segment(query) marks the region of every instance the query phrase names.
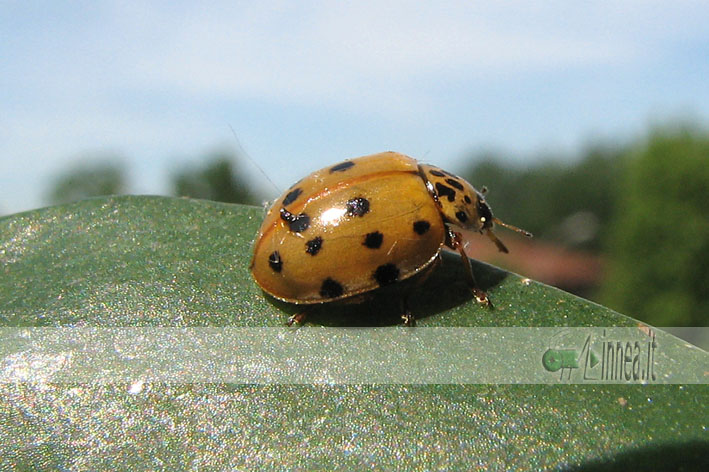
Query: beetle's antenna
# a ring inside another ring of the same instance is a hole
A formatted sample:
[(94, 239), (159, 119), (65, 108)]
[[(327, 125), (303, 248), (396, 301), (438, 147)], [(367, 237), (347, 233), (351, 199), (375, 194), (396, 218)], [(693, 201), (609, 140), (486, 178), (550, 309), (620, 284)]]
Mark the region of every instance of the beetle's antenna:
[(228, 125), (230, 129), (236, 142), (240, 155), (245, 156), (247, 160), (251, 162), (271, 185), (276, 191), (276, 195), (282, 193), (281, 189), (272, 181), (264, 171), (243, 147), (234, 129), (230, 123), (229, 125)]
[[(512, 225), (503, 222), (497, 218), (493, 217), (493, 222), (502, 226), (506, 228), (514, 231), (524, 235), (527, 237), (532, 237), (532, 234), (522, 229)], [(507, 253), (509, 252), (506, 246), (497, 237), (492, 231), (489, 227), (486, 231), (487, 236), (494, 242), (500, 252)]]
[(515, 226), (506, 223), (502, 221), (495, 217), (493, 217), (493, 222), (506, 228), (524, 235), (525, 236), (530, 238), (534, 236), (529, 232)]
[(509, 253), (509, 250), (507, 248), (497, 236), (489, 229), (487, 229), (486, 232), (487, 236), (494, 242), (500, 252), (507, 253)]

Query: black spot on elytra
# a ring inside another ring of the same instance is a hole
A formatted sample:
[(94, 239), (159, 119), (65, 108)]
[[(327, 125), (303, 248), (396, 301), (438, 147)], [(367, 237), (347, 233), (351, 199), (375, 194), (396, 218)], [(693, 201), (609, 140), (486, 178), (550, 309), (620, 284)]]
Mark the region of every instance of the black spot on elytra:
[(369, 212), (370, 205), (368, 200), (362, 197), (358, 197), (347, 201), (346, 205), (347, 215), (350, 216), (360, 216), (360, 217)]
[(295, 189), (289, 192), (284, 199), (282, 203), (283, 206), (286, 206), (292, 203), (300, 196), (302, 192), (302, 188), (295, 188)]
[(298, 233), (305, 231), (309, 226), (310, 222), (310, 218), (307, 214), (303, 213), (296, 215), (288, 211), (284, 208), (281, 208), (280, 213), (281, 218), (289, 224), (290, 231)]
[(329, 171), (331, 173), (344, 171), (354, 166), (354, 162), (350, 161), (345, 161), (332, 167)]
[(320, 296), (324, 298), (335, 298), (341, 296), (344, 292), (344, 288), (340, 283), (329, 277), (324, 280), (321, 286), (320, 292)]
[(394, 263), (388, 263), (378, 267), (374, 273), (373, 277), (381, 287), (392, 283), (396, 281), (399, 277), (399, 270)]
[(439, 198), (447, 197), (449, 202), (453, 202), (455, 199), (456, 191), (451, 188), (438, 182), (435, 184), (436, 192)]
[(465, 195), (464, 198), (464, 200), (466, 204), (470, 204), (472, 203), (471, 198), (467, 195)]
[(322, 247), (323, 239), (319, 236), (318, 236), (306, 242), (306, 252), (313, 256), (319, 252)]
[(365, 235), (363, 245), (371, 249), (376, 249), (380, 248), (383, 241), (383, 234), (377, 231), (375, 231)]
[(464, 189), (463, 185), (457, 180), (452, 178), (447, 178), (445, 181), (450, 185), (455, 188), (461, 191), (465, 190)]
[(430, 173), (431, 174), (438, 177), (443, 177), (446, 175), (442, 172), (434, 169), (429, 171)]
[(459, 211), (457, 212), (456, 213), (456, 217), (461, 223), (465, 223), (468, 219), (468, 218), (467, 214), (463, 211)]
[(420, 220), (413, 223), (413, 229), (417, 234), (422, 235), (426, 233), (430, 228), (430, 224), (428, 221), (424, 220)]
[(273, 271), (277, 272), (281, 272), (283, 262), (278, 251), (274, 251), (274, 252), (270, 254), (268, 259), (269, 265)]

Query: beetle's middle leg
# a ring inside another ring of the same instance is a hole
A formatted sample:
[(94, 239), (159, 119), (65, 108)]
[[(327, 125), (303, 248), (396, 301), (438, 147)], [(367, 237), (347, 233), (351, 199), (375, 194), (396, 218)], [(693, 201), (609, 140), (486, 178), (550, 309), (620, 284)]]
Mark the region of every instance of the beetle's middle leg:
[(409, 288), (401, 298), (401, 304), (400, 308), (402, 313), (401, 318), (405, 326), (416, 326), (416, 319), (409, 309), (408, 300), (410, 294), (413, 289), (418, 287), (423, 284), (434, 271), (441, 263), (440, 252), (433, 262), (420, 273), (418, 274), (413, 287)]
[(461, 233), (452, 231), (449, 227), (447, 235), (446, 245), (451, 248), (459, 252), (466, 276), (466, 280), (474, 296), (479, 303), (492, 307), (492, 303), (486, 293), (480, 289), (475, 279), (469, 259), (464, 249), (463, 239)]
[(290, 327), (294, 325), (294, 324), (302, 326), (304, 323), (307, 317), (307, 310), (304, 309), (299, 312), (289, 317), (289, 318), (286, 325)]

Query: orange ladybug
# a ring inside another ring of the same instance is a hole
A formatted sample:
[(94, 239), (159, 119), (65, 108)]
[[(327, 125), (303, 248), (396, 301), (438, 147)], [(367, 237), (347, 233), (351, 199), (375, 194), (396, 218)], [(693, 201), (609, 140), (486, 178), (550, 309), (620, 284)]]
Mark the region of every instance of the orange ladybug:
[[(464, 264), (469, 286), (478, 301), (489, 305), (490, 301), (485, 293), (477, 287), (460, 235), (453, 226), (486, 233), (502, 253), (508, 250), (492, 231), (493, 224), (497, 223), (529, 236), (527, 232), (504, 223), (494, 217), (482, 194), (465, 180), (436, 167), (419, 163), (413, 158), (394, 152), (387, 152), (344, 161), (317, 171), (299, 181), (278, 198), (268, 211), (257, 236), (250, 268), (255, 281), (265, 292), (277, 299), (296, 304), (320, 304), (346, 299), (408, 278), (430, 267), (437, 260), (444, 245), (458, 251)], [(402, 317), (406, 325), (414, 325), (415, 318), (406, 310)], [(304, 313), (292, 316), (288, 323), (303, 321)]]

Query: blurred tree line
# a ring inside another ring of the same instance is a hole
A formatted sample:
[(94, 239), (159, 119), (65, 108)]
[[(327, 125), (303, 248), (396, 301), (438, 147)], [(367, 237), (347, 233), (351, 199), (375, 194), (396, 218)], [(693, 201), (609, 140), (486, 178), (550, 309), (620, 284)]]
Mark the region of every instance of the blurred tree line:
[(209, 157), (203, 166), (191, 169), (185, 169), (173, 177), (174, 195), (232, 203), (259, 204), (259, 199), (256, 193), (240, 175), (236, 167), (236, 157), (226, 153), (218, 153)]
[(568, 247), (583, 248), (605, 256), (607, 267), (596, 298), (607, 306), (657, 326), (706, 326), (709, 319), (709, 133), (695, 128), (686, 127), (677, 129), (657, 129), (643, 140), (624, 147), (597, 147), (588, 149), (579, 160), (546, 160), (526, 166), (508, 166), (493, 155), (480, 159), (462, 174), (477, 188), (489, 186), (487, 197), (497, 215), (532, 232), (537, 237)]
[(629, 314), (640, 313), (653, 324), (660, 326), (707, 326), (709, 319), (709, 137), (694, 130), (685, 129), (673, 132), (659, 131), (653, 134), (648, 141), (630, 150), (624, 162), (617, 203), (605, 242), (610, 268), (602, 288), (602, 301)]
[[(709, 311), (709, 134), (700, 129), (688, 128), (655, 130), (646, 139), (623, 146), (597, 146), (588, 148), (575, 159), (564, 158), (536, 160), (528, 165), (510, 165), (500, 156), (489, 153), (472, 157), (470, 166), (459, 173), (479, 189), (486, 186), (489, 190), (486, 196), (497, 216), (534, 233), (536, 238), (568, 248), (578, 248), (604, 255), (608, 270), (595, 298), (614, 309), (659, 326), (705, 326)], [(206, 156), (200, 166), (183, 169), (172, 176), (172, 195), (237, 203), (259, 204), (259, 196), (240, 175), (237, 156), (221, 152)], [(53, 204), (100, 195), (125, 193), (127, 187), (125, 171), (116, 159), (69, 170), (57, 179), (49, 195)]]
[(610, 146), (589, 148), (579, 159), (560, 158), (539, 160), (527, 166), (506, 164), (501, 156), (489, 153), (472, 160), (473, 164), (460, 174), (478, 189), (487, 188), (486, 198), (490, 203), (494, 213), (502, 219), (531, 232), (538, 238), (555, 242), (566, 246), (597, 250), (601, 247), (601, 222), (609, 222), (617, 202), (621, 163), (625, 150)]
[[(238, 158), (232, 153), (218, 151), (206, 155), (202, 160), (203, 164), (192, 167), (186, 167), (171, 176), (172, 195), (231, 203), (260, 204), (260, 197), (248, 184), (237, 168)], [(59, 204), (98, 196), (128, 194), (127, 174), (124, 166), (119, 158), (113, 155), (96, 155), (85, 159), (56, 178), (50, 187), (47, 197), (51, 204)]]
[(126, 173), (119, 156), (108, 154), (87, 157), (83, 161), (56, 177), (48, 193), (47, 198), (51, 204), (66, 203), (96, 196), (124, 194), (127, 190)]

